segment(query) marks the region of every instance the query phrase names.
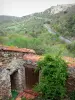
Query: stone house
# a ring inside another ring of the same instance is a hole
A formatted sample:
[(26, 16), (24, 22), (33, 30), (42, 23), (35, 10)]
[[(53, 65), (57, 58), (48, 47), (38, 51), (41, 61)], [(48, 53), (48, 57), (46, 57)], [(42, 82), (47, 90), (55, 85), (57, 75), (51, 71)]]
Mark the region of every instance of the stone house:
[[(34, 75), (34, 70), (36, 66), (36, 61), (37, 60), (33, 61), (35, 56), (35, 60), (37, 58), (38, 58), (37, 61), (40, 57), (36, 55), (35, 55), (35, 51), (33, 50), (24, 48), (10, 47), (1, 46), (0, 49), (0, 97), (8, 96), (9, 98), (11, 95), (11, 90), (18, 90), (16, 91), (20, 92), (27, 88), (32, 88), (34, 84), (35, 85), (39, 80), (39, 76), (38, 74), (40, 73), (35, 73)], [(31, 54), (32, 59), (30, 60), (25, 58), (28, 57), (28, 54), (30, 56)], [(30, 80), (29, 78), (30, 76)]]
[[(13, 47), (4, 46), (0, 46), (0, 97), (8, 96), (9, 98), (11, 95), (11, 90), (17, 90), (19, 92), (23, 91), (25, 89), (31, 89), (37, 82), (38, 84), (40, 77), (39, 79), (40, 74), (39, 72), (35, 73), (35, 68), (37, 67), (37, 63), (36, 63), (41, 57), (38, 55), (36, 55), (35, 51), (30, 49), (23, 48)], [(64, 57), (63, 59), (68, 62), (69, 60), (70, 64), (69, 62), (68, 67), (69, 77), (67, 81), (67, 85), (68, 91), (70, 91), (75, 90), (75, 59), (68, 57)]]

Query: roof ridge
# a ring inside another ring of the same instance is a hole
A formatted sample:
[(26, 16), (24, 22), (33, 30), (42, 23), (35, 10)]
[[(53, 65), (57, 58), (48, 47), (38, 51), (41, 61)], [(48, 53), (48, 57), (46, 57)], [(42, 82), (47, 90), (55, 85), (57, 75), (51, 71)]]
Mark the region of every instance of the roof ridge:
[(7, 51), (19, 52), (30, 53), (34, 53), (35, 55), (35, 51), (33, 49), (21, 48), (14, 46), (6, 46), (0, 45), (0, 50)]

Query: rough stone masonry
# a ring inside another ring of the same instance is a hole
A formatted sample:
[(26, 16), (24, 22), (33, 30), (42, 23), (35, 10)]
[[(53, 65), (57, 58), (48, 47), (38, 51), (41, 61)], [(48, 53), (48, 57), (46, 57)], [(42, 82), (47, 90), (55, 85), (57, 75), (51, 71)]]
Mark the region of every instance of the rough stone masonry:
[(6, 47), (0, 46), (0, 98), (5, 97), (3, 96), (10, 97), (11, 95), (11, 90), (14, 89), (20, 92), (21, 91), (24, 89), (25, 89), (25, 69), (23, 65), (25, 64), (25, 61), (23, 59), (23, 55), (34, 54), (35, 54), (35, 51), (33, 50), (28, 49), (24, 48), (23, 49), (15, 47)]
[[(40, 56), (35, 54), (35, 51), (30, 49), (23, 48), (13, 47), (4, 46), (0, 46), (0, 98), (9, 97), (11, 96), (11, 90), (17, 90), (18, 92), (23, 91), (26, 87), (26, 83), (25, 68), (26, 66), (31, 69), (27, 69), (30, 71), (32, 70), (33, 72), (32, 68), (36, 68), (37, 64), (36, 63), (40, 58)], [(65, 61), (67, 60), (67, 62), (71, 60), (72, 64), (71, 62), (68, 66), (68, 69), (69, 77), (67, 81), (67, 87), (68, 91), (72, 91), (75, 90), (75, 58), (73, 59), (69, 57), (64, 57)], [(37, 77), (37, 78), (41, 75), (38, 75), (38, 77), (36, 76), (35, 78), (34, 76), (33, 74), (32, 78), (31, 77), (30, 75), (29, 78), (33, 80), (33, 76), (35, 80), (36, 78)], [(29, 72), (28, 74), (30, 74)], [(34, 73), (30, 73), (32, 74)]]

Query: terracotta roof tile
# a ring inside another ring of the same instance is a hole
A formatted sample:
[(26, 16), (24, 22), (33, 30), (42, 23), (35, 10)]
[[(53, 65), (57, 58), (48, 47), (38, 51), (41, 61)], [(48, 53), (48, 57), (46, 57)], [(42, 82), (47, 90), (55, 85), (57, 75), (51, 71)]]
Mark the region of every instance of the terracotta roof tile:
[[(40, 61), (39, 60), (40, 58), (44, 56), (34, 55), (32, 55), (35, 54), (35, 51), (31, 49), (21, 48), (20, 48), (13, 46), (6, 46), (0, 45), (0, 50), (7, 51), (19, 52), (28, 53), (34, 53), (32, 54), (27, 54), (29, 55), (24, 55), (23, 59), (26, 60), (30, 60), (34, 62)], [(67, 63), (68, 61), (68, 66), (71, 67), (75, 67), (75, 58), (69, 57), (64, 56), (63, 58)]]
[(19, 52), (30, 53), (35, 53), (35, 51), (31, 49), (21, 48), (16, 47), (12, 46), (4, 46), (0, 45), (0, 50), (9, 51)]
[[(31, 90), (24, 90), (24, 92), (21, 92), (18, 96), (17, 98), (21, 98), (24, 97), (28, 100), (35, 99), (39, 94)], [(17, 100), (17, 99), (16, 98), (16, 100)]]
[[(36, 62), (40, 60), (40, 59), (44, 57), (42, 56), (30, 54), (27, 55), (24, 55), (23, 59), (26, 60), (31, 60), (32, 62)], [(75, 58), (69, 57), (64, 56), (63, 59), (68, 63), (68, 67), (75, 67)]]
[(30, 54), (26, 55), (24, 55), (23, 59), (25, 60), (29, 60), (33, 62), (36, 62), (40, 60), (42, 56)]

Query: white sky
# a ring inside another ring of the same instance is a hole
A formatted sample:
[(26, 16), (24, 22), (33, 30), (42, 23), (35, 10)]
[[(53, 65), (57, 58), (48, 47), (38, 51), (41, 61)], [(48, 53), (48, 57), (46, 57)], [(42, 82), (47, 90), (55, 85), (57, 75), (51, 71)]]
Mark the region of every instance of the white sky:
[(50, 7), (54, 5), (61, 4), (70, 4), (75, 3), (75, 0), (0, 0), (0, 15), (6, 15), (19, 16), (23, 16), (36, 12), (40, 12), (45, 10)]

